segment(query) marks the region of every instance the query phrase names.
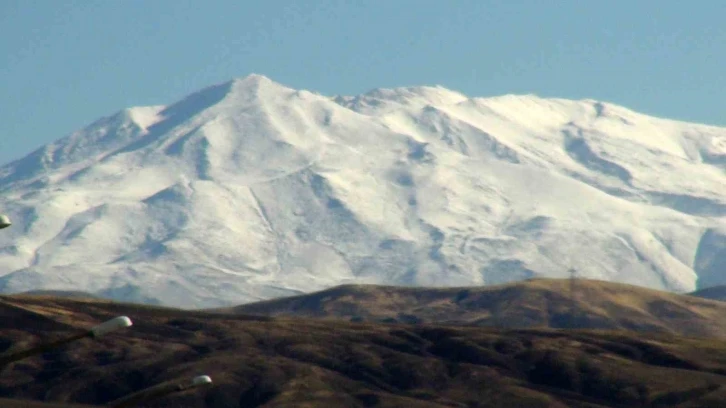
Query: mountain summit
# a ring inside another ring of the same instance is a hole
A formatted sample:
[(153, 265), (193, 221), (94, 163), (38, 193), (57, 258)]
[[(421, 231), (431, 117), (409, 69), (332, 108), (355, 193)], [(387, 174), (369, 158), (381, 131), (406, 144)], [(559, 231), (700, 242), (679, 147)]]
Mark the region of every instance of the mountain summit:
[(13, 218), (14, 225), (0, 235), (0, 291), (79, 290), (118, 299), (190, 307), (214, 307), (312, 291), (347, 283), (446, 286), (496, 284), (538, 276), (565, 277), (572, 268), (581, 276), (680, 292), (725, 283), (726, 247), (726, 129), (650, 117), (619, 106), (592, 100), (547, 99), (528, 94), (475, 99), (441, 87), (380, 88), (359, 96), (327, 96), (287, 87), (258, 74), (203, 89), (172, 105), (125, 109), (0, 168), (0, 207)]

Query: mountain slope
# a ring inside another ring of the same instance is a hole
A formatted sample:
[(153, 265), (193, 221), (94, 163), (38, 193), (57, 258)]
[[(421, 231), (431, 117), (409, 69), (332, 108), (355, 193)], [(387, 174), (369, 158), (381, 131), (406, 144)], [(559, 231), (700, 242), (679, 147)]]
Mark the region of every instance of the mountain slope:
[(204, 89), (172, 105), (124, 110), (0, 168), (0, 207), (14, 219), (14, 226), (0, 234), (0, 291), (80, 290), (111, 298), (190, 307), (213, 307), (304, 293), (346, 283), (445, 286), (497, 284), (538, 276), (563, 277), (574, 267), (580, 276), (682, 292), (726, 282), (722, 267), (726, 262), (726, 129), (653, 118), (602, 102), (538, 98), (531, 95), (473, 98), (439, 87), (381, 89), (353, 97), (332, 97), (291, 89), (257, 74)]
[(610, 282), (579, 279), (573, 282), (567, 280), (536, 279), (523, 282), (482, 287), (438, 288), (414, 288), (366, 285), (346, 285), (310, 294), (252, 303), (220, 310), (226, 312), (271, 316), (331, 318), (359, 321), (488, 326), (515, 328), (565, 328), (627, 330), (676, 334), (697, 337), (715, 337), (726, 338), (726, 303)]
[(722, 301), (726, 301), (726, 285), (718, 285), (720, 286), (707, 287), (694, 292), (690, 293), (690, 295), (707, 299)]

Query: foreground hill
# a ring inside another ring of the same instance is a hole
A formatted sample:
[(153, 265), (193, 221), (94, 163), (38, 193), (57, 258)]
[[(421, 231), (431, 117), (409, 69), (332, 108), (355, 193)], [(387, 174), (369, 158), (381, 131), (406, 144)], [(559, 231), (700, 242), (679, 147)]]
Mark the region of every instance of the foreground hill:
[(503, 285), (461, 288), (421, 288), (363, 285), (346, 285), (310, 294), (247, 304), (220, 310), (235, 313), (276, 316), (322, 317), (362, 321), (420, 323), (432, 323), (519, 328), (539, 327), (631, 330), (726, 338), (726, 303), (628, 285), (603, 281), (580, 279), (574, 281), (551, 279), (532, 279), (526, 281)]
[(218, 307), (305, 293), (347, 283), (430, 286), (463, 286), (499, 284), (534, 277), (564, 277), (572, 267), (582, 276), (680, 292), (726, 283), (723, 267), (726, 257), (726, 129), (651, 117), (606, 102), (511, 95), (483, 98), (434, 86), (382, 89), (351, 97), (328, 96), (290, 88), (258, 74), (209, 87), (166, 106), (128, 108), (0, 167), (0, 207), (15, 223), (0, 235), (0, 292), (13, 293), (39, 289), (78, 290), (119, 300), (162, 304), (187, 308)]
[(94, 341), (86, 340), (0, 368), (0, 398), (99, 404), (161, 382), (188, 378), (202, 373), (210, 375), (216, 383), (211, 388), (174, 395), (144, 406), (189, 408), (396, 407), (418, 408), (475, 407), (595, 408), (602, 407), (721, 407), (726, 397), (726, 345), (721, 341), (626, 333), (360, 323), (303, 318), (270, 318), (185, 311), (85, 299), (54, 298), (46, 296), (0, 297), (1, 320), (0, 343), (5, 352), (16, 351), (45, 339), (57, 338), (119, 314), (129, 315), (136, 323), (132, 328)]
[(104, 298), (102, 298), (96, 295), (86, 292), (81, 291), (49, 290), (32, 290), (30, 291), (23, 292), (19, 294), (22, 295), (60, 297), (81, 298), (96, 299), (100, 300)]
[(0, 398), (0, 407), (7, 408), (86, 408), (93, 407), (93, 405), (81, 404), (59, 403), (49, 402), (35, 401), (24, 399), (16, 399)]

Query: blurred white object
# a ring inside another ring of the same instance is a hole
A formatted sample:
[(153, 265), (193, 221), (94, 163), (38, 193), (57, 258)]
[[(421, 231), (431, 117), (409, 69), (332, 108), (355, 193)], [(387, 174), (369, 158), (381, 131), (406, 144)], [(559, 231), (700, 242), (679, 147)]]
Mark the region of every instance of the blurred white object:
[(99, 337), (111, 332), (124, 328), (132, 326), (132, 320), (126, 316), (119, 316), (95, 326), (90, 330), (93, 337)]
[(0, 214), (0, 229), (3, 229), (8, 227), (12, 225), (12, 223), (7, 215), (3, 214)]
[(212, 378), (207, 375), (201, 375), (194, 378), (193, 379), (191, 385), (193, 387), (204, 385), (213, 383), (212, 382)]

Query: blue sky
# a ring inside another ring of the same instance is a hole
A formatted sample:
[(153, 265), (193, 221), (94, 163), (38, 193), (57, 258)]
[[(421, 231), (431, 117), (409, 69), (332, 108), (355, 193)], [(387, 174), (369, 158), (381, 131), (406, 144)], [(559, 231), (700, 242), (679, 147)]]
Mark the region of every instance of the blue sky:
[(601, 99), (653, 115), (726, 126), (726, 24), (726, 2), (718, 0), (681, 1), (487, 0), (347, 0), (252, 0), (102, 0), (0, 0), (0, 163), (6, 163), (95, 120), (129, 106), (167, 104), (205, 86), (258, 72), (286, 85), (328, 94), (358, 94), (377, 87), (439, 84), (477, 97), (513, 93), (533, 93), (542, 96)]

